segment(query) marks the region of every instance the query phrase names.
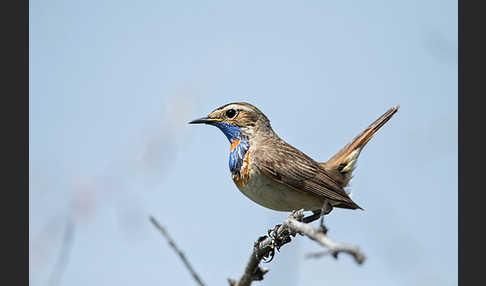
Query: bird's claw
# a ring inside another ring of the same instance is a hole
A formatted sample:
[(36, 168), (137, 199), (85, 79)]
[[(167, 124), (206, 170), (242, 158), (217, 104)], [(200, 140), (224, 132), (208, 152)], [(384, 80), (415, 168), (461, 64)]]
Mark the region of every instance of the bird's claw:
[[(272, 261), (275, 255), (275, 247), (272, 247), (270, 251), (262, 260), (264, 263), (268, 263)], [(269, 257), (269, 258), (267, 261), (266, 258)]]
[(280, 235), (280, 237), (277, 233), (278, 229), (282, 226), (279, 224), (274, 227), (274, 228), (267, 231), (268, 235), (268, 237), (272, 240), (270, 245), (271, 249), (271, 251), (267, 255), (271, 258), (268, 260), (263, 260), (264, 263), (268, 263), (272, 261), (275, 255), (275, 250), (279, 251), (280, 247), (287, 243), (291, 241), (291, 240), (290, 236), (286, 235)]
[(277, 224), (273, 229), (269, 229), (267, 232), (268, 236), (272, 238), (273, 239), (275, 239), (277, 235), (277, 231), (281, 225), (282, 224)]

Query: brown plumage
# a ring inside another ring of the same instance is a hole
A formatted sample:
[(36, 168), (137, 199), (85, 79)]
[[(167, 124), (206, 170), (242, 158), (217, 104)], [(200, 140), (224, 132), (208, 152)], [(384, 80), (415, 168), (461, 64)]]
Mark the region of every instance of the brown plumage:
[(317, 212), (327, 203), (332, 207), (352, 209), (362, 209), (348, 195), (344, 189), (348, 184), (355, 166), (356, 161), (362, 149), (371, 138), (393, 115), (398, 110), (398, 106), (392, 108), (384, 114), (325, 163), (319, 163), (283, 140), (274, 132), (267, 117), (257, 108), (247, 103), (240, 102), (227, 104), (211, 112), (207, 117), (196, 120), (189, 123), (204, 123), (213, 125), (221, 129), (231, 143), (230, 164), (233, 179), (241, 192), (257, 203), (271, 209), (282, 211), (290, 211), (299, 209), (310, 210)]
[(296, 191), (311, 194), (320, 199), (329, 199), (335, 207), (339, 207), (355, 209), (360, 207), (355, 203), (351, 199), (341, 186), (330, 176), (328, 172), (315, 161), (299, 150), (277, 137), (272, 136), (262, 143), (257, 150), (254, 151), (254, 158), (255, 166), (264, 174), (278, 183), (287, 185)]

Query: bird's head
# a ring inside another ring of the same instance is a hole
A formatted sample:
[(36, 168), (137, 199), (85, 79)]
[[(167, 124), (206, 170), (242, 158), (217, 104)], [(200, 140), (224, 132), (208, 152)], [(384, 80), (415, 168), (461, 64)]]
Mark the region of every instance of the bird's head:
[(257, 132), (271, 130), (270, 122), (266, 116), (256, 107), (248, 103), (242, 102), (230, 103), (220, 107), (211, 112), (208, 116), (191, 121), (190, 124), (200, 124), (202, 123), (212, 125), (218, 127), (226, 136), (231, 143), (237, 139), (240, 140), (244, 137), (248, 138), (252, 136)]

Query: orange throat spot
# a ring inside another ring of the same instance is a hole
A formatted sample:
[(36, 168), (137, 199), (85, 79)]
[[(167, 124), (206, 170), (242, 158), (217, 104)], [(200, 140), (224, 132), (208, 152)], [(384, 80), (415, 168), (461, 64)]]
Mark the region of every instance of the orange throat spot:
[(235, 139), (235, 140), (231, 142), (230, 151), (233, 151), (236, 146), (238, 146), (240, 142), (240, 139)]
[(248, 150), (245, 156), (244, 161), (245, 162), (244, 166), (240, 172), (239, 174), (233, 175), (233, 180), (236, 185), (240, 188), (244, 188), (247, 184), (250, 178), (249, 169), (249, 155), (250, 151)]

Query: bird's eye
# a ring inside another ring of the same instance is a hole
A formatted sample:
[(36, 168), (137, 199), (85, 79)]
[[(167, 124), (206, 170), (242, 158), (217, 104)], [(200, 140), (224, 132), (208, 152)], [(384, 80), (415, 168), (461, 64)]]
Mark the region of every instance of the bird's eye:
[(226, 115), (228, 118), (232, 118), (236, 115), (236, 111), (234, 109), (230, 109), (226, 111)]

